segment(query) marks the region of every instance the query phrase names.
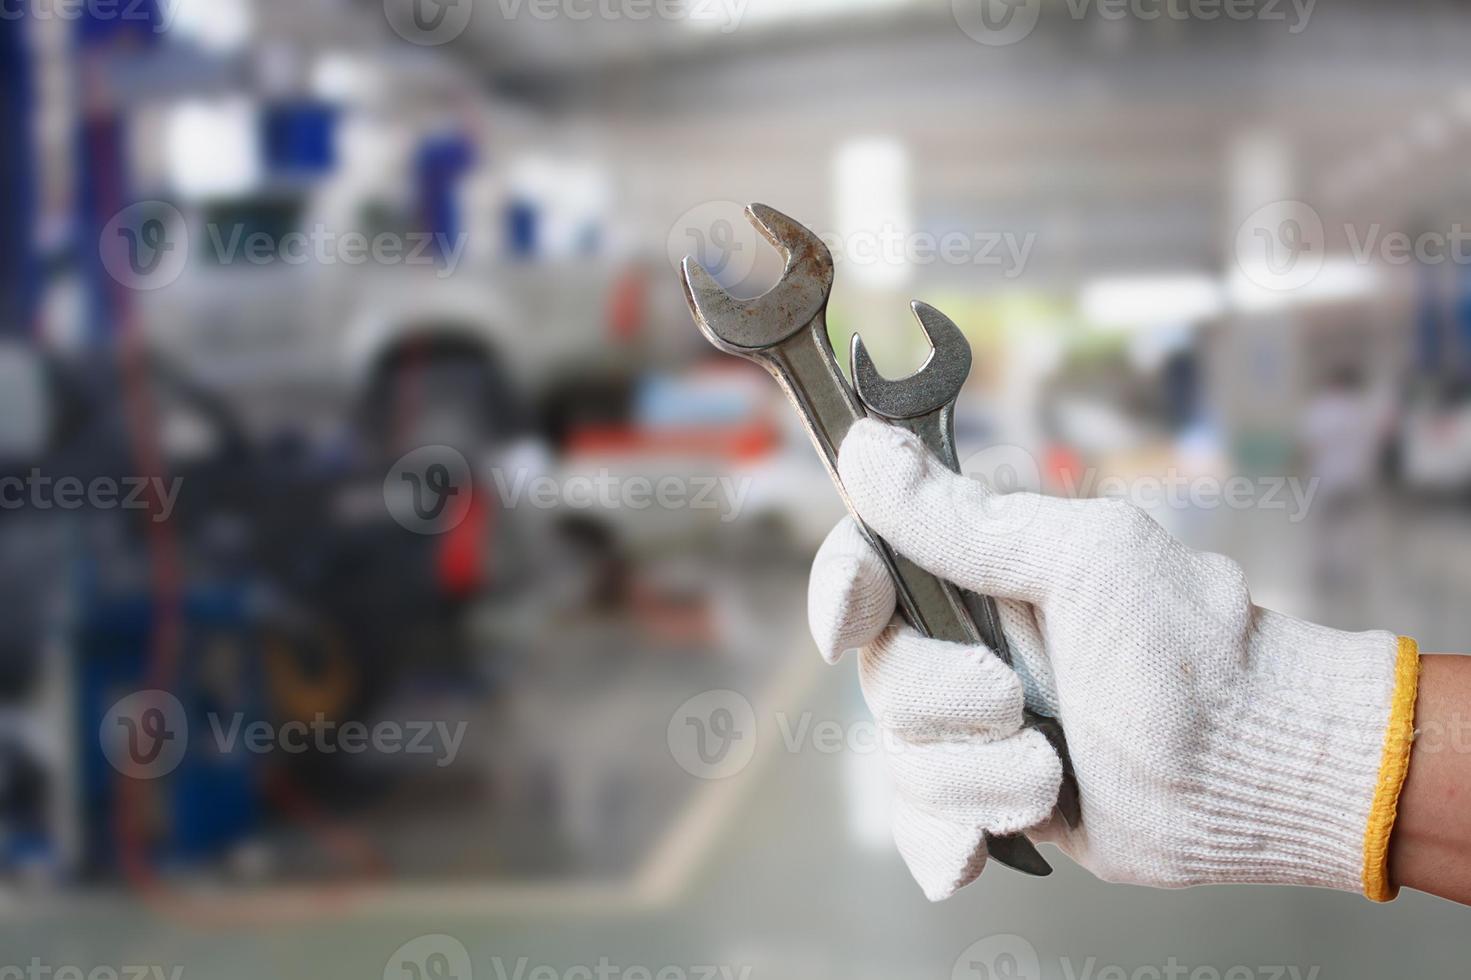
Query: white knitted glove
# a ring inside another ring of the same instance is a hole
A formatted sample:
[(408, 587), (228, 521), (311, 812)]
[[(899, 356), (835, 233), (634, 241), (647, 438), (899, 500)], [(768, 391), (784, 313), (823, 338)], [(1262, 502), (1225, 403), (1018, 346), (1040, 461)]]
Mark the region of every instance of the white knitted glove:
[[(879, 535), (927, 570), (979, 593), (997, 596), (1016, 671), (985, 650), (925, 639), (895, 617), (894, 585), (851, 521), (840, 523), (818, 552), (809, 588), (810, 626), (828, 661), (857, 646), (864, 698), (892, 737), (884, 739), (897, 794), (894, 832), (901, 854), (929, 899), (942, 899), (978, 876), (985, 861), (983, 833), (1025, 830), (1036, 841), (1050, 841), (1104, 880), (1173, 887), (1215, 882), (1291, 883), (1357, 890), (1381, 900), (1393, 897), (1386, 873), (1388, 840), (1409, 754), (1418, 661), (1413, 642), (1383, 632), (1345, 633), (1253, 606), (1240, 568), (1232, 559), (1183, 547), (1138, 508), (1110, 500), (1075, 501), (1023, 493), (1001, 496), (947, 470), (905, 431), (870, 420), (855, 425), (840, 450), (840, 475), (856, 509)], [(1052, 814), (1060, 776), (1059, 761), (1039, 733), (1021, 728), (1023, 694), (1029, 707), (1061, 719), (1082, 798), (1082, 824), (1073, 830)]]

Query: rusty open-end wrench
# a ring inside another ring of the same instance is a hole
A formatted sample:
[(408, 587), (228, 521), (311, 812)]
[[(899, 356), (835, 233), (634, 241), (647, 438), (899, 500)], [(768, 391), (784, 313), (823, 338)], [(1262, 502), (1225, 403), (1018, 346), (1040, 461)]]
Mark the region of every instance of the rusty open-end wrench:
[[(957, 325), (933, 306), (916, 300), (910, 306), (932, 348), (927, 359), (916, 372), (902, 379), (887, 379), (878, 372), (859, 334), (851, 338), (851, 375), (857, 396), (869, 413), (913, 432), (933, 455), (954, 472), (961, 472), (954, 436), (955, 405), (972, 366), (971, 348)], [(1056, 720), (1027, 710), (1024, 714), (1025, 726), (1042, 731), (1058, 754), (1065, 772), (1057, 803), (1058, 810), (1070, 826), (1076, 827), (1080, 819), (1079, 797), (1062, 728)], [(961, 598), (985, 645), (1010, 666), (1011, 654), (994, 599), (961, 589)]]
[[(825, 313), (833, 278), (832, 254), (817, 236), (791, 218), (764, 205), (752, 204), (745, 209), (749, 220), (786, 258), (782, 279), (764, 295), (744, 301), (731, 296), (694, 260), (687, 256), (681, 265), (686, 298), (698, 328), (716, 348), (754, 361), (768, 370), (793, 402), (850, 513), (886, 565), (895, 582), (899, 608), (909, 623), (929, 637), (968, 644), (985, 642), (962, 601), (959, 590), (897, 554), (861, 521), (843, 487), (836, 468), (839, 448), (850, 427), (867, 414), (842, 374), (827, 335)], [(1052, 868), (1022, 834), (987, 837), (988, 852), (1001, 862), (1028, 874), (1047, 875)]]

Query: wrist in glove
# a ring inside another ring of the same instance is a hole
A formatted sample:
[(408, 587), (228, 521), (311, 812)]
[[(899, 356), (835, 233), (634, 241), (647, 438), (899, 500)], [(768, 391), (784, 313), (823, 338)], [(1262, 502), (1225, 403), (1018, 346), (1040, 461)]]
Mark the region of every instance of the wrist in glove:
[[(985, 864), (984, 834), (1024, 830), (1037, 841), (1051, 841), (1103, 879), (1171, 887), (1217, 882), (1289, 883), (1359, 890), (1380, 901), (1392, 897), (1386, 870), (1387, 846), (1408, 759), (1417, 671), (1415, 644), (1383, 632), (1347, 634), (1253, 606), (1239, 565), (1222, 556), (1188, 550), (1135, 507), (1119, 502), (1066, 500), (1022, 493), (999, 496), (943, 467), (910, 434), (875, 421), (855, 424), (840, 452), (840, 475), (857, 511), (895, 548), (931, 572), (997, 600), (1015, 667), (1009, 668), (987, 649), (928, 640), (894, 617), (895, 591), (884, 567), (849, 520), (836, 527), (817, 555), (808, 596), (812, 631), (828, 660), (856, 646), (864, 694), (878, 721), (891, 731), (888, 759), (897, 792), (894, 833), (901, 853), (928, 897), (942, 899), (977, 876)], [(1022, 704), (1062, 721), (1079, 785), (1083, 818), (1076, 830), (1051, 817), (1062, 769), (1046, 739), (1022, 726)]]

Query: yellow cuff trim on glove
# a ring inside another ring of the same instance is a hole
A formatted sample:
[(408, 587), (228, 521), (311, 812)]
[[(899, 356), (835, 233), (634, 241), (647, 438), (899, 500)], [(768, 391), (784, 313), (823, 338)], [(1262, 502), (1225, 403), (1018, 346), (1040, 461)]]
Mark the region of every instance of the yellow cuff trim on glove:
[(1377, 902), (1388, 902), (1397, 896), (1398, 888), (1390, 883), (1388, 867), (1390, 841), (1397, 814), (1398, 801), (1408, 770), (1414, 734), (1414, 715), (1420, 671), (1417, 643), (1411, 638), (1400, 636), (1396, 666), (1396, 683), (1391, 705), (1378, 782), (1372, 804), (1365, 836), (1363, 882), (1366, 897)]

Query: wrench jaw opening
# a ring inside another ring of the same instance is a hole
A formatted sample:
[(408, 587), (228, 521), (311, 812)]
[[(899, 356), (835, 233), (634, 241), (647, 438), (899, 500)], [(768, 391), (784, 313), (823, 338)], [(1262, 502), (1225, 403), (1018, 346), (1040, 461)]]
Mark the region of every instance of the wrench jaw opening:
[(746, 207), (746, 217), (785, 258), (782, 278), (767, 292), (752, 299), (738, 299), (730, 295), (693, 257), (686, 256), (681, 266), (685, 295), (692, 314), (703, 335), (717, 348), (737, 356), (753, 357), (795, 335), (824, 313), (831, 290), (834, 269), (830, 252), (820, 238), (788, 216), (763, 204), (751, 204)]
[(916, 300), (911, 303), (911, 309), (930, 344), (930, 353), (919, 369), (909, 376), (890, 380), (879, 373), (860, 336), (855, 334), (851, 340), (850, 363), (855, 390), (870, 413), (895, 422), (923, 417), (941, 411), (954, 404), (970, 372), (972, 357), (969, 344), (956, 324), (933, 306)]
[(970, 345), (963, 332), (949, 317), (933, 306), (920, 300), (913, 300), (911, 310), (931, 346), (931, 354), (925, 365), (936, 378), (933, 384), (937, 391), (954, 390), (957, 396), (969, 375), (972, 365), (972, 353)]

